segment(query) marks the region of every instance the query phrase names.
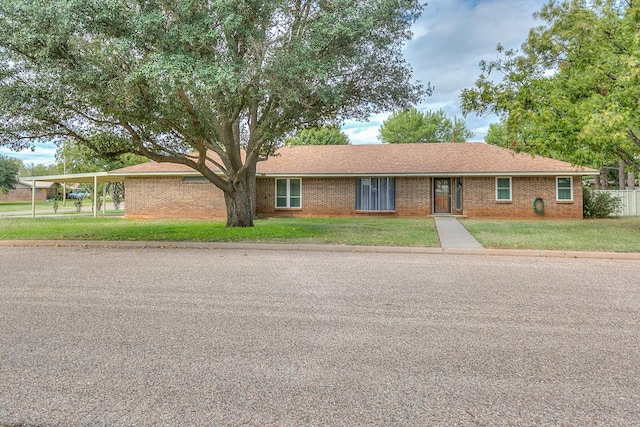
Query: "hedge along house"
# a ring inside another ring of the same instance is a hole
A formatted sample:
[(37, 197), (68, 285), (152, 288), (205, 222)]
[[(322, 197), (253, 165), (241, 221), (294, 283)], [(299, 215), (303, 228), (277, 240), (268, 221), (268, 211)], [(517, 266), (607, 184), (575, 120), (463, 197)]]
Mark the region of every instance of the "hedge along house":
[[(354, 216), (377, 215), (404, 217), (425, 217), (433, 215), (451, 215), (471, 217), (510, 218), (583, 218), (582, 176), (599, 174), (597, 170), (576, 167), (564, 162), (542, 157), (515, 153), (510, 150), (482, 143), (430, 143), (426, 144), (384, 144), (329, 146), (301, 146), (283, 147), (267, 160), (258, 163), (255, 214), (268, 217), (289, 216)], [(108, 173), (124, 179), (126, 191), (126, 216), (136, 218), (226, 218), (223, 192), (198, 173), (182, 165), (150, 162), (113, 171)]]

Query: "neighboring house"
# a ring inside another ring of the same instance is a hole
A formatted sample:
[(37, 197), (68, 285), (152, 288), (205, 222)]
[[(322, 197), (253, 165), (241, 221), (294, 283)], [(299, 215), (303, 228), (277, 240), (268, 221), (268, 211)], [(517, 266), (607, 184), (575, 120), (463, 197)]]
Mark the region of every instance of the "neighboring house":
[[(432, 215), (457, 215), (471, 217), (514, 218), (582, 218), (582, 176), (599, 174), (597, 170), (575, 167), (568, 163), (541, 157), (515, 153), (510, 150), (482, 143), (432, 143), (428, 144), (385, 144), (330, 146), (293, 146), (280, 148), (275, 155), (257, 165), (256, 214), (266, 216), (355, 216), (378, 215), (404, 217), (426, 217)], [(127, 194), (126, 216), (138, 218), (226, 218), (226, 212), (223, 193), (198, 173), (182, 165), (151, 162), (112, 171), (108, 175), (124, 178)]]
[[(0, 193), (0, 202), (28, 202), (32, 201), (32, 182), (28, 180), (19, 179), (19, 182), (15, 189), (11, 190), (6, 194)], [(45, 201), (58, 194), (59, 184), (52, 182), (38, 181), (34, 184), (36, 185), (35, 200), (38, 201)]]

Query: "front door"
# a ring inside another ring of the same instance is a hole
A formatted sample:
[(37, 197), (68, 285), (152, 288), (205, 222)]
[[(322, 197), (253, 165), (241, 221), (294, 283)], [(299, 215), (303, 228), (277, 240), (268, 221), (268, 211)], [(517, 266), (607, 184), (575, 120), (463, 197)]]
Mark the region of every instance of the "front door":
[(451, 178), (434, 178), (434, 213), (439, 214), (447, 213), (451, 213)]

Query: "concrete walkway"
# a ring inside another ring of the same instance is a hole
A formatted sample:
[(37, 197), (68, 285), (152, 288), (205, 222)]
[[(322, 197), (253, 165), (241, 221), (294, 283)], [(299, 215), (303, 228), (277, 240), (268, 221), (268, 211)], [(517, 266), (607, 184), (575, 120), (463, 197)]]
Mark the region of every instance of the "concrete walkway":
[(452, 248), (461, 249), (483, 249), (482, 245), (460, 224), (456, 218), (452, 217), (434, 217), (442, 249), (448, 249)]

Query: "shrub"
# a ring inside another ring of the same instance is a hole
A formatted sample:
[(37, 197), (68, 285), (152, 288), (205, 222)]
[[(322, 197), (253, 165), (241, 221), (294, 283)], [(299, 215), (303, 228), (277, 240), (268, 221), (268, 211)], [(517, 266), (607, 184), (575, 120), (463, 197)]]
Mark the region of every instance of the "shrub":
[(605, 218), (613, 214), (618, 213), (621, 207), (622, 201), (618, 198), (607, 192), (595, 192), (590, 188), (584, 185), (583, 190), (583, 217), (588, 219), (599, 218)]

